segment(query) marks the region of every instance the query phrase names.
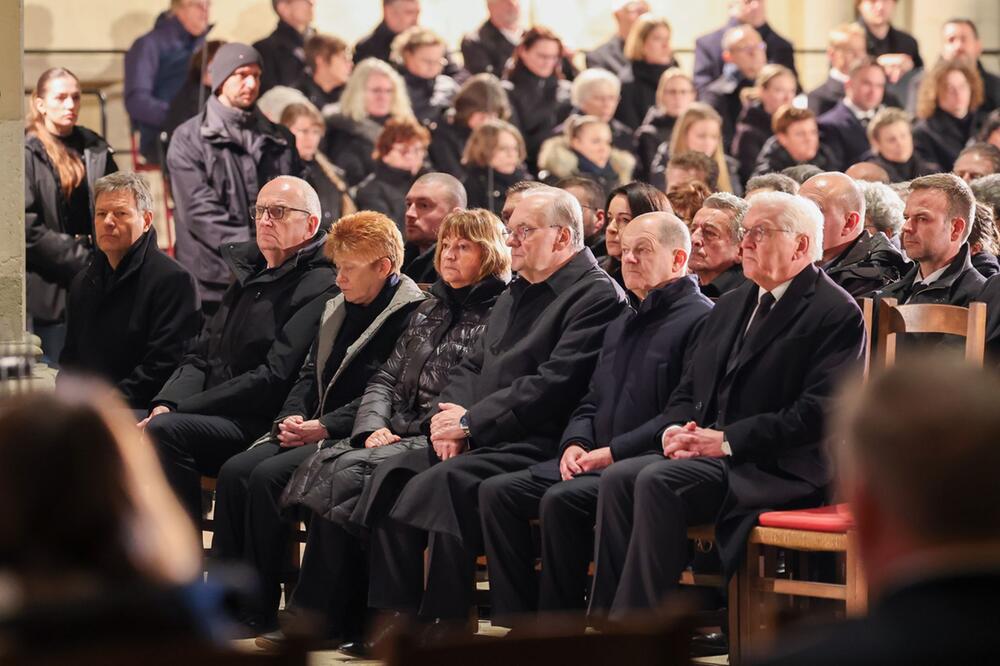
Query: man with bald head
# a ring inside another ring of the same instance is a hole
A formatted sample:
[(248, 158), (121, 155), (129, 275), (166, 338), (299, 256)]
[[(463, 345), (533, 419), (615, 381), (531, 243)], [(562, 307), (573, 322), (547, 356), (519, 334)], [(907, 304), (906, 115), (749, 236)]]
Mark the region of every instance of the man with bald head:
[(224, 294), (219, 310), (207, 324), (199, 342), (155, 396), (150, 416), (141, 423), (156, 444), (167, 478), (196, 523), (201, 517), (201, 475), (215, 476), (224, 462), (261, 433), (269, 430), (297, 376), (311, 344), (325, 302), (336, 290), (334, 268), (322, 252), (326, 235), (319, 228), (322, 213), (318, 194), (302, 179), (282, 175), (262, 186), (254, 207), (255, 240), (223, 245), (220, 253), (236, 279)]
[[(401, 612), (414, 613), (438, 632), (451, 621), (465, 627), (474, 599), (475, 557), (483, 551), (477, 496), (481, 482), (495, 475), (522, 470), (556, 455), (564, 425), (583, 396), (598, 357), (603, 331), (627, 309), (625, 295), (584, 245), (581, 205), (570, 193), (544, 185), (525, 192), (506, 226), (516, 279), (495, 303), (483, 334), (453, 373), (430, 423), (431, 455), (425, 450), (403, 453), (377, 467), (373, 480), (373, 509), (364, 519), (371, 532), (371, 581), (368, 604), (399, 621)], [(425, 580), (424, 549), (430, 544)]]
[[(609, 326), (605, 334), (601, 354), (588, 391), (561, 435), (560, 457), (524, 470), (494, 477), (481, 484), (479, 496), (489, 572), (494, 625), (511, 626), (518, 622), (517, 616), (534, 611), (584, 610), (588, 566), (593, 554), (593, 536), (600, 471), (614, 462), (650, 451), (654, 437), (649, 425), (662, 411), (681, 376), (684, 355), (713, 304), (699, 292), (697, 280), (686, 272), (692, 242), (685, 223), (671, 213), (653, 212), (634, 218), (621, 234), (624, 283), (641, 303), (637, 312), (630, 309)], [(542, 568), (540, 578), (534, 570), (535, 553), (529, 520), (542, 520)]]
[(855, 297), (865, 296), (899, 279), (909, 268), (909, 263), (883, 233), (870, 234), (865, 229), (865, 198), (862, 190), (853, 179), (840, 172), (825, 172), (808, 179), (799, 189), (799, 196), (809, 199), (818, 206), (824, 217), (822, 269), (838, 284)]
[(872, 183), (890, 184), (891, 180), (890, 176), (884, 167), (874, 162), (866, 161), (864, 162), (858, 162), (850, 166), (844, 173), (851, 178), (857, 181), (864, 181)]
[(600, 476), (594, 582), (590, 602), (591, 616), (620, 620), (630, 612), (657, 608), (675, 590), (689, 554), (686, 527), (714, 522), (724, 571), (732, 574), (741, 558), (748, 534), (761, 510), (822, 503), (830, 473), (822, 447), (827, 406), (839, 379), (861, 361), (865, 335), (861, 312), (853, 298), (813, 265), (822, 258), (823, 217), (813, 204), (801, 197), (776, 192), (755, 194), (743, 220), (742, 255), (747, 284), (722, 296), (706, 319), (696, 346), (647, 446), (655, 451), (613, 464)]
[(420, 176), (409, 189), (405, 201), (405, 250), (402, 272), (418, 283), (434, 283), (438, 277), (434, 265), (434, 259), (438, 231), (444, 217), (452, 211), (463, 209), (467, 206), (467, 195), (464, 185), (456, 178), (446, 173), (432, 172)]

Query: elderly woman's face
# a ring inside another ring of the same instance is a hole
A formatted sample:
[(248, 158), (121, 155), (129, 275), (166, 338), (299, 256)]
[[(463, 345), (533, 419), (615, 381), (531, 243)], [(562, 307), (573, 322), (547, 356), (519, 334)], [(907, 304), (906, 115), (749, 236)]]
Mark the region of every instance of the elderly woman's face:
[(614, 115), (619, 102), (619, 95), (613, 84), (603, 83), (591, 87), (588, 93), (580, 102), (582, 114), (595, 116), (605, 122), (610, 122)]
[(376, 117), (388, 116), (391, 110), (395, 92), (394, 82), (382, 73), (374, 73), (369, 76), (365, 86), (365, 107), (368, 115)]
[(480, 272), (483, 258), (483, 250), (479, 244), (470, 240), (455, 235), (451, 235), (440, 240), (440, 264), (438, 271), (444, 281), (453, 288), (459, 289), (476, 283)]

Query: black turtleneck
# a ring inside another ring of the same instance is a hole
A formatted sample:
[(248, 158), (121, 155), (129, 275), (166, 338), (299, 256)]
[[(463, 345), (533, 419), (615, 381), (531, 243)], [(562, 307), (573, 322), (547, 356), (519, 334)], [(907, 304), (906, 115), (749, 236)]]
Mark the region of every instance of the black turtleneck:
[(371, 324), (375, 319), (390, 303), (398, 288), (400, 281), (398, 276), (392, 274), (386, 281), (378, 295), (367, 305), (356, 304), (345, 301), (345, 317), (332, 347), (330, 354), (323, 371), (323, 384), (327, 385), (342, 362), (348, 349)]

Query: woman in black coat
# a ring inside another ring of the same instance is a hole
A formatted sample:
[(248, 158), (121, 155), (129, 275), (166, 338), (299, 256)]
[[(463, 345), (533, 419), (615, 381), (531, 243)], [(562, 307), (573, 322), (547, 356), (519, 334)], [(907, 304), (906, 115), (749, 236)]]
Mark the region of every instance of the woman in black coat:
[(435, 171), (447, 173), (461, 180), (465, 180), (465, 167), (462, 162), (463, 154), (471, 134), (486, 121), (499, 119), (507, 122), (511, 116), (511, 107), (505, 90), (499, 79), (491, 74), (484, 73), (473, 76), (464, 83), (455, 98), (453, 107), (437, 122), (430, 125), (432, 136), (429, 152), (430, 161)]
[(936, 163), (945, 171), (951, 171), (956, 158), (972, 137), (976, 135), (984, 119), (978, 111), (984, 100), (983, 82), (977, 70), (961, 60), (940, 61), (922, 80), (919, 88), (916, 115), (920, 119), (913, 128), (913, 136), (916, 152), (926, 161)]
[(569, 82), (564, 80), (559, 65), (563, 49), (561, 40), (549, 29), (537, 26), (526, 31), (512, 59), (503, 83), (512, 107), (512, 121), (520, 130), (526, 144), (528, 164), (536, 164), (541, 143), (551, 136), (553, 129), (568, 116), (571, 110), (571, 87)]
[(492, 120), (482, 124), (473, 132), (463, 154), (463, 163), (466, 173), (464, 182), (468, 198), (468, 208), (484, 208), (497, 215), (502, 212), (506, 199), (507, 189), (515, 183), (531, 178), (522, 164), (527, 154), (524, 142), (519, 131), (512, 124), (499, 120)]
[(669, 68), (661, 75), (656, 94), (656, 105), (650, 108), (641, 124), (635, 131), (634, 140), (637, 163), (635, 173), (635, 179), (649, 182), (652, 166), (658, 150), (662, 145), (666, 144), (665, 152), (669, 155), (669, 143), (676, 121), (687, 108), (696, 98), (696, 92), (691, 77), (679, 68)]
[(25, 193), (26, 291), (29, 328), (42, 339), (43, 361), (56, 367), (65, 339), (65, 305), (66, 291), (74, 277), (87, 266), (93, 254), (93, 184), (101, 177), (117, 170), (112, 151), (105, 140), (90, 130), (77, 125), (81, 91), (77, 77), (67, 69), (54, 68), (45, 71), (38, 80), (31, 98), (30, 118), (25, 133)]
[(737, 120), (733, 142), (729, 153), (739, 161), (739, 179), (745, 184), (753, 172), (757, 157), (768, 138), (772, 136), (772, 116), (781, 106), (791, 103), (796, 94), (797, 80), (793, 71), (779, 64), (768, 64), (763, 67), (755, 82), (755, 86), (747, 91), (743, 108)]
[(395, 222), (401, 234), (405, 234), (406, 196), (423, 164), (430, 138), (429, 132), (414, 119), (389, 120), (377, 140), (373, 155), (376, 161), (373, 172), (359, 184), (355, 198), (356, 205), (361, 210), (372, 210), (386, 214)]
[(364, 211), (342, 219), (333, 226), (326, 248), (338, 268), (337, 283), (342, 292), (326, 302), (311, 349), (269, 430), (250, 445), (248, 450), (229, 459), (219, 470), (216, 489), (215, 528), (211, 557), (218, 561), (241, 561), (257, 570), (261, 593), (254, 606), (243, 613), (242, 621), (258, 631), (272, 630), (281, 593), (280, 580), (286, 561), (287, 545), (293, 523), (285, 520), (278, 509), (278, 497), (297, 466), (312, 454), (323, 439), (337, 440), (350, 434), (360, 398), (369, 379), (389, 356), (401, 334), (407, 329), (412, 313), (425, 296), (411, 279), (400, 274), (404, 243), (394, 224), (383, 215)]
[(671, 26), (667, 20), (647, 14), (639, 18), (633, 26), (625, 43), (624, 52), (629, 64), (618, 74), (622, 82), (621, 97), (615, 118), (634, 130), (643, 122), (650, 108), (656, 105), (658, 88), (661, 77), (666, 70), (678, 66), (671, 47)]
[[(447, 215), (439, 231), (436, 267), (441, 277), (431, 288), (432, 298), (419, 307), (407, 332), (401, 337), (391, 357), (373, 377), (364, 393), (350, 438), (326, 445), (296, 471), (282, 499), (285, 506), (304, 505), (314, 512), (299, 580), (291, 606), (321, 612), (329, 618), (328, 633), (333, 636), (356, 632), (359, 627), (345, 627), (353, 590), (366, 590), (364, 558), (361, 541), (353, 536), (360, 531), (354, 516), (364, 505), (372, 472), (383, 461), (405, 451), (428, 447), (429, 418), (437, 406), (438, 395), (448, 384), (449, 374), (484, 331), (491, 307), (510, 277), (510, 257), (499, 218), (483, 210), (464, 210)], [(354, 619), (364, 614), (361, 607)]]

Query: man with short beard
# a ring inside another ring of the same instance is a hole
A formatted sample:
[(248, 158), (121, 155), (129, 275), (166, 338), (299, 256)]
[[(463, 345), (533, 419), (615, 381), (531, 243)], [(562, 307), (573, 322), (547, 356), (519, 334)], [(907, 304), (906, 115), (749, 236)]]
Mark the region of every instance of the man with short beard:
[(750, 205), (745, 201), (729, 193), (716, 193), (706, 199), (701, 209), (695, 214), (691, 226), (692, 253), (689, 262), (690, 271), (697, 276), (702, 293), (711, 298), (717, 298), (745, 283), (740, 256), (740, 241), (741, 223)]

